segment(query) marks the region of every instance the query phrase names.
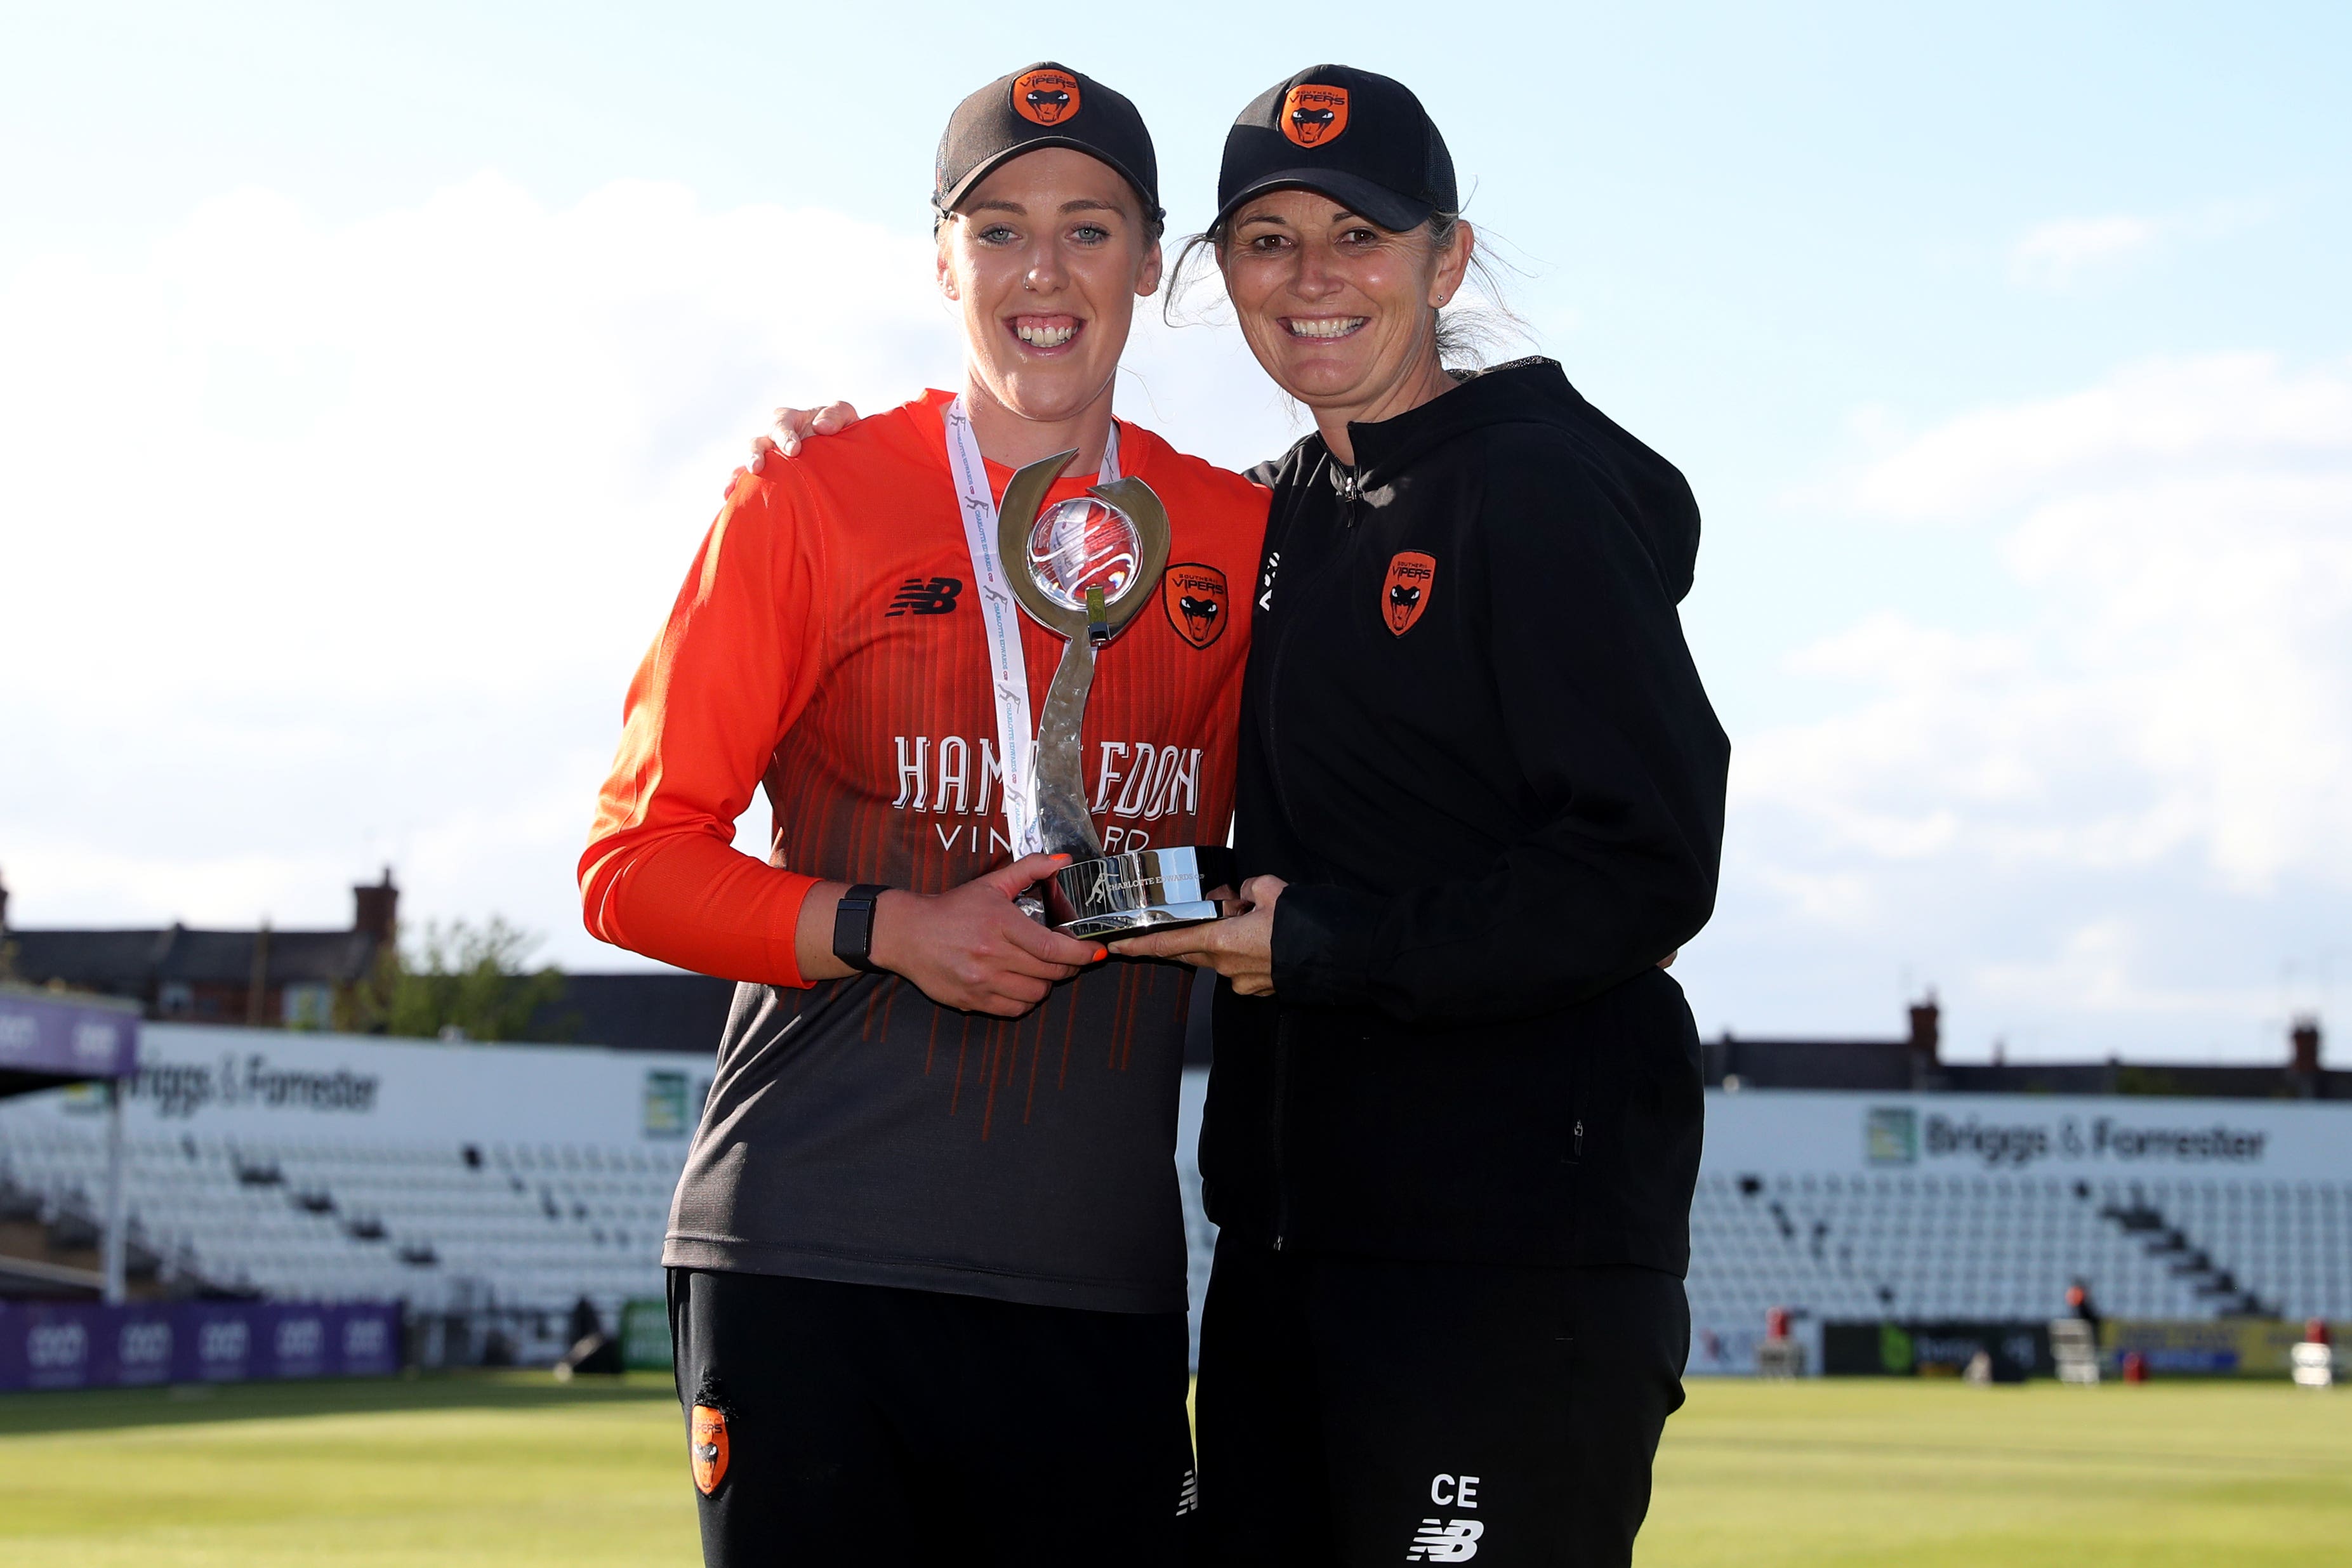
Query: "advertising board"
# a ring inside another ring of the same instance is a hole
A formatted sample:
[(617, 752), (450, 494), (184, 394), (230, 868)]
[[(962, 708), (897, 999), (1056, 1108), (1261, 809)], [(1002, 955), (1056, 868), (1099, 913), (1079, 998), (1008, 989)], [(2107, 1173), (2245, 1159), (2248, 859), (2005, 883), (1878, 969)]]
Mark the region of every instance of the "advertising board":
[(621, 1349), (625, 1367), (629, 1370), (668, 1371), (672, 1369), (673, 1353), (667, 1303), (660, 1299), (641, 1299), (625, 1301), (621, 1312)]
[(1927, 1320), (1865, 1322), (1834, 1322), (1823, 1325), (1822, 1367), (1826, 1375), (1958, 1376), (1979, 1354), (1988, 1355), (1995, 1382), (2021, 1382), (2030, 1376), (2055, 1376), (2046, 1323), (2009, 1321)]
[[(2102, 1324), (2100, 1336), (2102, 1372), (2114, 1376), (2126, 1354), (2138, 1353), (2150, 1375), (2285, 1379), (2291, 1375), (2293, 1347), (2305, 1338), (2303, 1323), (2258, 1319), (2232, 1318), (2209, 1321), (2142, 1321), (2109, 1319)], [(2332, 1334), (2336, 1343), (2351, 1343), (2352, 1323), (2331, 1324)]]
[(1970, 1175), (2006, 1173), (2053, 1176), (2282, 1180), (2352, 1180), (2352, 1112), (2336, 1103), (2120, 1096), (2078, 1097), (1748, 1090), (1707, 1092), (1703, 1170), (1720, 1175)]
[[(682, 1155), (708, 1086), (712, 1064), (702, 1057), (589, 1047), (507, 1045), (151, 1023), (141, 1029), (136, 1074), (125, 1081), (125, 1129), (132, 1137), (211, 1136), (255, 1142), (450, 1143), (641, 1145)], [(93, 1092), (58, 1089), (0, 1102), (0, 1153), (15, 1130), (51, 1117), (86, 1128), (104, 1111), (103, 1096)]]
[[(2054, 1375), (2046, 1324), (2022, 1322), (1887, 1322), (1828, 1323), (1823, 1327), (1823, 1371), (1830, 1375), (1952, 1375), (1962, 1370), (1979, 1348), (1992, 1355), (1997, 1381)], [(2288, 1378), (2294, 1346), (2304, 1339), (2305, 1325), (2273, 1320), (2234, 1318), (2215, 1320), (2106, 1320), (2100, 1327), (2102, 1372), (2117, 1376), (2125, 1354), (2137, 1353), (2152, 1376)], [(2352, 1333), (2352, 1322), (2330, 1325), (2337, 1343)]]
[(387, 1375), (400, 1370), (401, 1309), (383, 1303), (304, 1304), (232, 1301), (142, 1303), (116, 1306), (74, 1302), (0, 1301), (0, 1392), (277, 1379)]

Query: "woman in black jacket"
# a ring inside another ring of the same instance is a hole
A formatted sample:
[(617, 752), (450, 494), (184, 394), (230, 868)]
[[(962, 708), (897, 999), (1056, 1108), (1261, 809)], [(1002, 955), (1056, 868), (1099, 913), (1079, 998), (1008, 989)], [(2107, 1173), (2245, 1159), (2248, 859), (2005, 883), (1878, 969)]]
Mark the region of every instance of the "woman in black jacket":
[(1664, 1417), (1679, 1405), (1689, 1320), (1681, 1284), (1703, 1114), (1696, 1027), (1663, 963), (1709, 918), (1717, 878), (1727, 748), (1685, 645), (1675, 607), (1691, 585), (1698, 514), (1680, 473), (1586, 402), (1548, 360), (1463, 375), (1444, 366), (1438, 311), (1460, 287), (1473, 250), (1444, 141), (1412, 94), (1389, 78), (1319, 65), (1262, 94), (1229, 132), (1212, 240), (1230, 298), (1260, 364), (1314, 415), (1317, 429), (1277, 464), (1244, 694), (1236, 835), (1246, 914), (1118, 946), (1216, 968), (1215, 1051), (1201, 1155), (1209, 1213), (1222, 1228), (1204, 1320), (1198, 1403), (1202, 1521), (1214, 1563), (1625, 1563), (1647, 1505), (1651, 1461)]

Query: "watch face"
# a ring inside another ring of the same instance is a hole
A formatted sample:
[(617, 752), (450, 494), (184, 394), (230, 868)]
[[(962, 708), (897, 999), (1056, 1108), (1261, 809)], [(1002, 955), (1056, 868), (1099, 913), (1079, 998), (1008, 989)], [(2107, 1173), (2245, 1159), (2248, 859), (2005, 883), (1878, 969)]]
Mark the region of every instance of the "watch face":
[(1025, 567), (1043, 591), (1064, 609), (1083, 610), (1087, 589), (1100, 587), (1106, 600), (1115, 599), (1135, 576), (1143, 547), (1139, 528), (1126, 513), (1094, 497), (1073, 497), (1043, 509), (1031, 528)]

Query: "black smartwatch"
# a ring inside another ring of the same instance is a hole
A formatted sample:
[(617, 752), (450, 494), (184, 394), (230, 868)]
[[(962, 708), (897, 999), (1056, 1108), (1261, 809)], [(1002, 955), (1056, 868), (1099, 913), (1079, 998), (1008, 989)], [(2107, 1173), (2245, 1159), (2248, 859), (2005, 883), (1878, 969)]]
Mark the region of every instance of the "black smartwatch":
[(882, 884), (856, 884), (844, 893), (837, 905), (834, 926), (832, 948), (835, 956), (856, 970), (867, 973), (882, 972), (870, 957), (874, 918), (879, 896), (891, 889)]

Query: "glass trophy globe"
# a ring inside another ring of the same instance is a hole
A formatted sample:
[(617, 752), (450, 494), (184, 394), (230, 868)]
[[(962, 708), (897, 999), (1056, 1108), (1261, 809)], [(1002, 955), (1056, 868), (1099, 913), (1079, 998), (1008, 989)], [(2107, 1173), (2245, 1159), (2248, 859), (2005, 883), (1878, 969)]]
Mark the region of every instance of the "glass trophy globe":
[(1116, 599), (1137, 574), (1143, 549), (1141, 532), (1128, 513), (1089, 496), (1068, 499), (1043, 509), (1029, 530), (1025, 563), (1042, 592), (1066, 610), (1084, 611), (1087, 589), (1099, 588), (1106, 601)]

